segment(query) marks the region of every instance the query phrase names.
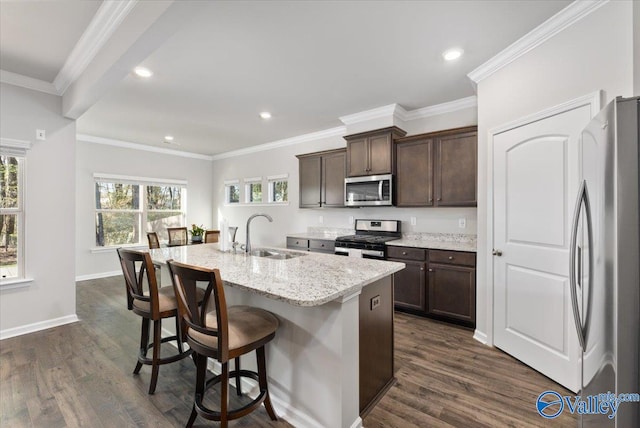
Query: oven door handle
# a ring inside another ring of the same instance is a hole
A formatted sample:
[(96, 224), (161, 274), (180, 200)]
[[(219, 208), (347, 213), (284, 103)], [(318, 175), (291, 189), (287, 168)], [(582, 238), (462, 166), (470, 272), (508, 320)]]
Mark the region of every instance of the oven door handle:
[(377, 258), (384, 259), (384, 251), (368, 250), (361, 250), (362, 256), (371, 256)]
[(347, 248), (337, 247), (334, 249), (334, 253), (340, 255), (344, 255), (348, 256), (349, 254), (349, 249)]

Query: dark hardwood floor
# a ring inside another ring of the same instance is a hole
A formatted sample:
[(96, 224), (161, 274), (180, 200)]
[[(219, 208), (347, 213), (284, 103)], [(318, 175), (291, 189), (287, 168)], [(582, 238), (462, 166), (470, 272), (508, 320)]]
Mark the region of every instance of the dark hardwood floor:
[[(147, 395), (150, 367), (144, 367), (138, 376), (132, 375), (139, 341), (140, 317), (126, 310), (123, 278), (114, 277), (77, 283), (77, 311), (80, 322), (0, 341), (0, 427), (183, 427), (190, 414), (195, 373), (194, 364), (188, 359), (161, 367), (156, 394)], [(576, 426), (576, 422), (566, 412), (551, 422), (543, 420), (535, 411), (535, 400), (539, 393), (547, 389), (568, 393), (546, 378), (499, 351), (482, 345), (473, 340), (470, 330), (398, 313), (396, 320), (396, 384), (364, 420), (365, 427), (479, 427)], [(231, 423), (230, 427), (289, 427), (285, 421), (272, 422), (263, 407), (247, 417)], [(195, 426), (218, 426), (198, 417)], [(231, 393), (232, 405), (239, 403), (236, 395)], [(217, 394), (210, 394), (210, 401), (215, 402)]]

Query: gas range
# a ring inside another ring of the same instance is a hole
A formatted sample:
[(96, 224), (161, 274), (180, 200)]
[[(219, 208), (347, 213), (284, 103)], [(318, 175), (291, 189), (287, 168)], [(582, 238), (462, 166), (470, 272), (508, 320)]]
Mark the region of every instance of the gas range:
[(400, 226), (402, 222), (395, 220), (356, 220), (356, 234), (338, 237), (335, 243), (335, 253), (339, 255), (345, 255), (354, 257), (358, 257), (384, 259), (386, 255), (386, 249), (385, 242), (401, 238)]

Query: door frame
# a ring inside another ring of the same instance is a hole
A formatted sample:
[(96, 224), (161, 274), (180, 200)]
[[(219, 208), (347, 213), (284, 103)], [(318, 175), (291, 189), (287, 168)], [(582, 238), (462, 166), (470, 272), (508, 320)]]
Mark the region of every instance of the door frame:
[(473, 337), (489, 346), (494, 346), (494, 268), (492, 251), (494, 247), (494, 217), (495, 211), (494, 188), (494, 139), (496, 135), (552, 116), (585, 106), (590, 106), (590, 118), (592, 118), (600, 111), (604, 101), (604, 91), (599, 90), (588, 94), (520, 118), (502, 125), (492, 128), (488, 131), (487, 182), (487, 235), (485, 251), (486, 275), (486, 318), (485, 334), (476, 330)]

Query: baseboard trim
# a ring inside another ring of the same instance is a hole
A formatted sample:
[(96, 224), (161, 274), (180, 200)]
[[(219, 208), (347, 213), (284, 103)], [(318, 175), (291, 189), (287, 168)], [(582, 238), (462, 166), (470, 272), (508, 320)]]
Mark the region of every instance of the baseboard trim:
[(122, 270), (118, 270), (116, 271), (104, 272), (100, 273), (76, 276), (75, 280), (76, 282), (81, 281), (97, 279), (116, 276), (122, 275)]
[(487, 345), (488, 341), (488, 338), (486, 334), (476, 329), (474, 333), (473, 338), (479, 342), (485, 345)]
[(79, 317), (75, 314), (57, 318), (8, 329), (0, 330), (0, 340), (8, 339), (14, 337), (19, 336), (68, 324), (79, 321)]

